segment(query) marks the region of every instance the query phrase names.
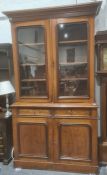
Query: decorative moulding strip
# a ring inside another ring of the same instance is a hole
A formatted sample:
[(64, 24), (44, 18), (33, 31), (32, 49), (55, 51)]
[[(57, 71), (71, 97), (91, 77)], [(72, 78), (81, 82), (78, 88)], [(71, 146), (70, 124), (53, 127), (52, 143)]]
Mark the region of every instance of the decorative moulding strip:
[[(4, 14), (10, 18), (12, 18), (9, 20), (16, 21), (25, 21), (38, 19), (57, 18), (57, 17), (59, 18), (64, 17), (62, 18), (66, 17), (64, 18), (80, 16), (82, 15), (83, 16), (87, 15), (86, 16), (90, 15), (94, 16), (97, 15), (101, 6), (101, 1), (96, 2), (90, 3), (78, 5), (66, 6), (59, 7), (47, 8), (39, 9), (23, 10), (11, 11), (3, 12)], [(65, 12), (66, 10), (66, 14)]]

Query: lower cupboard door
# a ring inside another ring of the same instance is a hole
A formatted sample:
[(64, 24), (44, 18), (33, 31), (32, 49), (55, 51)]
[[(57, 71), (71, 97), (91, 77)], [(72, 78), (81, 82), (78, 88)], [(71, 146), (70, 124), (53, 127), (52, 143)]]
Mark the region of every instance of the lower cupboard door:
[(92, 162), (90, 161), (96, 162), (97, 160), (97, 122), (96, 120), (80, 119), (56, 119), (54, 123), (54, 149), (56, 152), (55, 156), (54, 157), (55, 161), (60, 162), (69, 162), (69, 163), (74, 161), (81, 162)]
[(47, 161), (51, 160), (52, 145), (52, 131), (51, 122), (49, 119), (41, 118), (36, 119), (30, 118), (31, 119), (24, 118), (24, 119), (14, 120), (13, 125), (14, 123), (14, 145), (15, 159), (20, 158), (27, 158), (41, 160)]

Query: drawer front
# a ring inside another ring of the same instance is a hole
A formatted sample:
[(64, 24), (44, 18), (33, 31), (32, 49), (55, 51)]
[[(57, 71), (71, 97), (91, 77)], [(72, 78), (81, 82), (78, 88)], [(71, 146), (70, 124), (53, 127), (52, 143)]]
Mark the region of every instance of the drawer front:
[(50, 111), (46, 109), (18, 109), (17, 111), (17, 115), (22, 116), (26, 115), (27, 116), (34, 115), (41, 116), (45, 116), (50, 115)]
[(3, 143), (3, 139), (0, 139), (0, 145), (4, 144)]
[(97, 116), (97, 109), (95, 108), (68, 108), (70, 109), (66, 108), (65, 109), (63, 108), (64, 109), (58, 108), (59, 109), (51, 108), (47, 109), (33, 108), (34, 109), (30, 108), (17, 108), (13, 110), (13, 116), (22, 117), (52, 117), (52, 118), (56, 117), (54, 118), (59, 117), (74, 117), (72, 118), (76, 117), (79, 118), (83, 117), (87, 117), (96, 118)]
[(2, 158), (4, 156), (4, 152), (0, 152), (0, 157)]
[(3, 137), (1, 135), (0, 137), (0, 145), (2, 145), (3, 141)]
[(0, 155), (2, 156), (4, 153), (4, 146), (2, 145), (0, 145)]
[(60, 110), (62, 109), (58, 110), (55, 110), (55, 116), (81, 116), (79, 117), (84, 116), (90, 116), (92, 112), (90, 111), (92, 110), (86, 109), (66, 109)]

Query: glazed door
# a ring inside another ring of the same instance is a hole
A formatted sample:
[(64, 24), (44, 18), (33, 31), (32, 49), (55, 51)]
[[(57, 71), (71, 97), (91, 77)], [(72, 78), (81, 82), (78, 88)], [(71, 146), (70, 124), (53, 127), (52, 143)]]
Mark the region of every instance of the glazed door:
[[(56, 47), (54, 47), (54, 52), (55, 70), (54, 74), (55, 80), (54, 84), (55, 90), (55, 101), (62, 102), (72, 102), (70, 101), (79, 102), (89, 100), (90, 96), (90, 50), (90, 45), (89, 45), (91, 41), (90, 38), (90, 26), (89, 21), (85, 20), (75, 19), (76, 20), (66, 19), (59, 19), (61, 20), (54, 21), (54, 32), (55, 34), (53, 43), (55, 44), (56, 42)], [(92, 63), (91, 67), (93, 71), (93, 64)]]
[(9, 51), (8, 47), (6, 48), (5, 44), (3, 49), (2, 47), (4, 46), (0, 46), (0, 81), (9, 80), (10, 75), (9, 70), (9, 60), (10, 62), (9, 58), (10, 60), (9, 55)]
[(14, 59), (15, 71), (16, 88), (16, 92), (17, 98), (24, 99), (33, 99), (38, 102), (46, 101), (50, 101), (52, 94), (51, 96), (52, 91), (51, 89), (52, 83), (50, 83), (52, 78), (50, 57), (50, 49), (48, 49), (49, 45), (49, 37), (50, 39), (49, 26), (48, 21), (43, 20), (45, 21), (28, 22), (17, 24), (16, 23), (15, 30), (16, 32), (14, 37), (17, 42), (17, 47), (13, 48), (17, 51), (16, 59)]

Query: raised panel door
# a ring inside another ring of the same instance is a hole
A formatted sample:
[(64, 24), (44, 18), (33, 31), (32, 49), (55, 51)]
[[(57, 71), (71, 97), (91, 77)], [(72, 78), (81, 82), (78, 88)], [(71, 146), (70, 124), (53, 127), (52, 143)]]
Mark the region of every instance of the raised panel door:
[[(42, 160), (46, 162), (51, 160), (52, 158), (52, 144), (53, 146), (52, 139), (52, 132), (51, 121), (47, 119), (43, 118), (35, 118), (37, 119), (29, 118), (31, 119), (26, 118), (22, 118), (18, 120), (13, 118), (14, 126), (14, 131), (16, 131), (15, 133), (14, 140), (15, 152), (15, 156), (16, 160), (22, 158), (20, 159), (26, 158), (30, 158), (36, 160)], [(16, 121), (16, 120), (17, 120), (17, 124)]]
[(75, 161), (77, 162), (82, 161), (87, 163), (92, 162), (96, 162), (97, 160), (97, 150), (94, 150), (94, 144), (97, 144), (97, 140), (96, 133), (93, 132), (93, 126), (95, 130), (97, 125), (96, 122), (97, 121), (92, 121), (85, 119), (84, 118), (84, 122), (82, 119), (55, 119), (54, 128), (55, 126), (55, 138), (54, 136), (55, 145), (54, 150), (56, 150), (56, 153), (54, 158), (56, 162), (62, 163), (70, 161), (72, 162)]

